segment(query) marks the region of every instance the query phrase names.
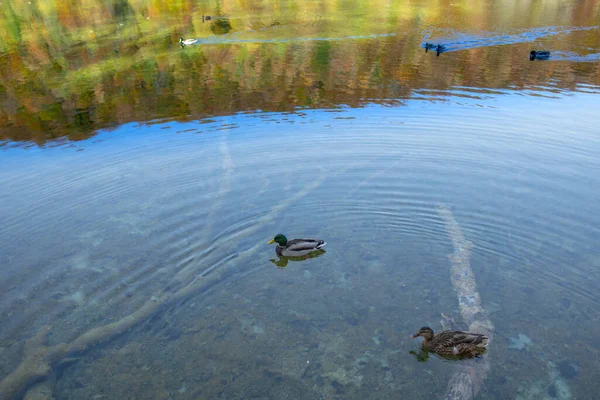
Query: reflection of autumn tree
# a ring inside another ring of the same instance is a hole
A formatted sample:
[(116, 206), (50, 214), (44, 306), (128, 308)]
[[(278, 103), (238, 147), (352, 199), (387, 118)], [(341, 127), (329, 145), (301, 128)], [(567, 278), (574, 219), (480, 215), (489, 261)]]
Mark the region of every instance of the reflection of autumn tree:
[(228, 17), (223, 14), (221, 7), (220, 2), (217, 2), (217, 5), (215, 11), (216, 20), (211, 24), (210, 29), (215, 35), (221, 35), (229, 33), (233, 29), (230, 22)]
[(213, 33), (217, 35), (221, 35), (229, 33), (232, 29), (232, 27), (228, 18), (226, 17), (219, 17), (211, 24), (211, 28), (210, 28)]
[(119, 19), (125, 20), (129, 16), (134, 14), (134, 9), (130, 4), (129, 0), (113, 0), (111, 4), (112, 10), (111, 14), (114, 18)]
[[(45, 0), (31, 3), (4, 0), (0, 13), (0, 105), (0, 139), (32, 140), (40, 144), (63, 136), (72, 140), (84, 139), (97, 129), (127, 122), (174, 117), (221, 115), (243, 110), (289, 111), (299, 107), (323, 107), (341, 104), (357, 106), (374, 101), (390, 101), (410, 97), (414, 89), (447, 89), (457, 85), (486, 88), (520, 87), (551, 84), (573, 89), (578, 82), (600, 84), (600, 68), (595, 63), (536, 63), (535, 67), (522, 61), (527, 45), (505, 46), (501, 49), (483, 48), (449, 54), (432, 62), (419, 46), (423, 38), (422, 26), (440, 26), (464, 30), (463, 21), (475, 21), (477, 29), (492, 30), (496, 26), (542, 26), (547, 19), (566, 26), (593, 25), (600, 12), (599, 1), (577, 2), (566, 13), (558, 1), (539, 8), (536, 4), (508, 6), (499, 11), (488, 4), (453, 6), (443, 3), (426, 7), (400, 1), (389, 7), (380, 1), (345, 3), (342, 8), (338, 2), (261, 1), (200, 3), (185, 0), (162, 2), (150, 0), (72, 1)], [(215, 33), (224, 34), (235, 27), (236, 38), (265, 40), (301, 37), (333, 37), (395, 32), (398, 36), (375, 39), (334, 41), (289, 41), (193, 46), (181, 50), (176, 44), (179, 37), (208, 37)], [(592, 48), (600, 48), (597, 31), (577, 32), (577, 42)], [(545, 43), (560, 48), (562, 38), (550, 37)], [(202, 24), (202, 15), (216, 12), (215, 20)]]

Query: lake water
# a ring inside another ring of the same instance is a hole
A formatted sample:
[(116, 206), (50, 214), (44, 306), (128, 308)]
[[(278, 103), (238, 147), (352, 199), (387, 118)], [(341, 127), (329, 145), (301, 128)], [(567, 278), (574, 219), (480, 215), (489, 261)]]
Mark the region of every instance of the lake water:
[[(477, 399), (592, 399), (600, 392), (600, 153), (600, 1), (503, 2), (271, 1), (215, 2), (129, 0), (67, 2), (0, 0), (0, 398), (71, 399), (441, 399), (454, 372), (465, 364), (432, 357), (421, 363), (410, 354), (420, 344), (408, 337), (426, 324), (438, 332), (442, 312), (466, 330), (449, 272), (456, 249), (438, 209), (447, 206), (472, 247), (470, 261), (484, 309), (496, 330), (486, 358), (490, 368)], [(267, 241), (280, 232), (292, 237), (317, 237), (328, 241), (325, 254), (304, 260), (279, 260)], [(528, 61), (531, 49), (552, 51), (549, 61)], [(425, 43), (445, 44), (444, 53), (425, 52)], [(197, 39), (193, 45), (179, 47), (179, 38)], [(47, 336), (46, 345), (30, 339)]]

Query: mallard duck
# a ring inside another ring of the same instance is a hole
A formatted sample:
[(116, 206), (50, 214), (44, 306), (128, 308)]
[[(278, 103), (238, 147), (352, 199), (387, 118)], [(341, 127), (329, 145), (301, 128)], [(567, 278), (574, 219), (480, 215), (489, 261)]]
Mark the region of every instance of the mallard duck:
[(422, 347), (428, 351), (434, 352), (441, 356), (476, 356), (485, 353), (489, 342), (489, 338), (483, 334), (471, 333), (462, 331), (450, 330), (444, 330), (435, 335), (431, 328), (427, 327), (423, 327), (415, 334), (410, 337), (415, 338), (419, 336), (423, 337)]
[(537, 60), (535, 59), (544, 60), (549, 59), (550, 55), (550, 52), (548, 51), (538, 51), (532, 50), (529, 57), (530, 61)]
[(288, 241), (286, 237), (282, 234), (277, 234), (274, 238), (269, 241), (268, 244), (278, 243), (276, 250), (276, 254), (280, 256), (293, 257), (305, 256), (314, 251), (319, 250), (327, 243), (322, 240), (316, 239), (295, 239)]
[(197, 39), (185, 39), (181, 37), (179, 42), (182, 47), (186, 45), (190, 45), (194, 44), (199, 40)]
[(437, 56), (441, 55), (439, 54), (445, 51), (445, 46), (443, 45), (438, 44), (436, 47), (436, 56)]
[(311, 89), (323, 89), (325, 86), (323, 82), (319, 80), (320, 81), (314, 81), (311, 86)]

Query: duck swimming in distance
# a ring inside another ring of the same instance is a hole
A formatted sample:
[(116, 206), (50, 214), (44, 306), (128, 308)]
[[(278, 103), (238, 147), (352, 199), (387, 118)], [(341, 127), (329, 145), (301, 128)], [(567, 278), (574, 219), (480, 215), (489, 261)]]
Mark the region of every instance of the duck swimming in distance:
[(179, 43), (182, 47), (186, 45), (190, 45), (194, 44), (199, 40), (197, 39), (185, 39), (182, 37), (181, 36)]
[(530, 52), (529, 59), (530, 61), (537, 60), (535, 59), (542, 60), (546, 60), (550, 58), (550, 52), (548, 51), (537, 51), (533, 50)]
[(439, 54), (445, 51), (446, 50), (444, 45), (442, 45), (438, 44), (436, 48), (436, 56), (437, 56), (441, 55)]

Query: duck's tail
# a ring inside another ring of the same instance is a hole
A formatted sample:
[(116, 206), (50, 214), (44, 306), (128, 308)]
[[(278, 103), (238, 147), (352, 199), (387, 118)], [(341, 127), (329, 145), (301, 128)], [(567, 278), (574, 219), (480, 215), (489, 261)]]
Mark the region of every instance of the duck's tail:
[(316, 249), (320, 249), (326, 245), (326, 242), (322, 240), (321, 240), (319, 244), (316, 247)]
[(487, 348), (489, 343), (489, 338), (487, 336), (483, 336), (481, 339), (481, 342), (475, 347), (486, 348)]

